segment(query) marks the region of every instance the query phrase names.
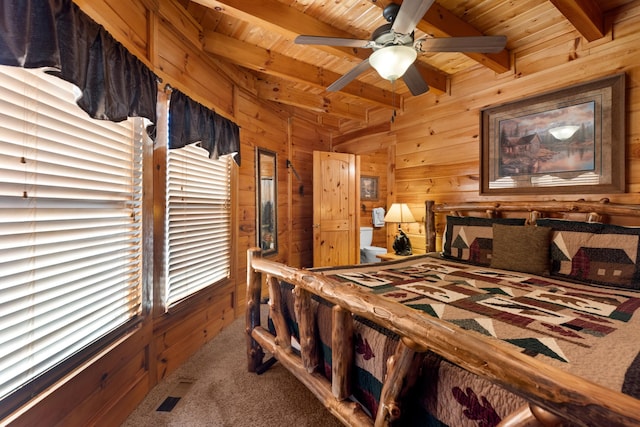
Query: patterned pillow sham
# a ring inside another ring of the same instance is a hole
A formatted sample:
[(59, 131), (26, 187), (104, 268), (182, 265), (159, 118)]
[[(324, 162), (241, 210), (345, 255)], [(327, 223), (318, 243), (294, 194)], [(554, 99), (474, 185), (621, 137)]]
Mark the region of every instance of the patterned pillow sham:
[(550, 271), (551, 275), (560, 276), (583, 282), (628, 289), (640, 289), (640, 228), (628, 227), (606, 224), (553, 219), (538, 219), (537, 226), (552, 227), (550, 250), (551, 260)]
[(525, 225), (525, 219), (517, 218), (491, 218), (448, 216), (446, 218), (446, 228), (444, 236), (443, 252), (443, 256), (449, 258), (464, 261), (483, 266), (489, 266), (491, 262), (493, 243), (493, 224), (514, 225)]

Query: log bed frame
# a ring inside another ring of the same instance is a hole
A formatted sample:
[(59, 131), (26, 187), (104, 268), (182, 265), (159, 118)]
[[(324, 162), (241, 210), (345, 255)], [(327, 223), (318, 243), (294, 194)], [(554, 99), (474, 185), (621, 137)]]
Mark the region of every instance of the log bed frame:
[[(411, 382), (412, 364), (417, 353), (430, 350), (468, 371), (492, 381), (530, 402), (503, 419), (501, 426), (557, 426), (565, 420), (581, 425), (625, 426), (640, 425), (640, 400), (593, 383), (549, 366), (533, 358), (513, 350), (502, 342), (476, 334), (352, 286), (346, 286), (309, 270), (295, 268), (261, 258), (259, 248), (248, 249), (246, 320), (248, 371), (261, 373), (275, 361), (262, 362), (267, 351), (290, 371), (346, 426), (386, 426), (399, 418), (401, 409), (398, 399), (405, 385)], [(615, 217), (631, 218), (631, 224), (640, 225), (640, 205), (613, 204), (605, 199), (599, 202), (570, 202), (545, 201), (537, 202), (484, 202), (457, 204), (436, 204), (426, 201), (426, 251), (435, 251), (436, 233), (436, 215), (454, 214), (459, 215), (480, 214), (487, 217), (524, 215), (532, 221), (541, 216), (562, 217), (582, 215), (584, 220), (617, 223)], [(361, 316), (401, 336), (394, 355), (387, 360), (387, 374), (383, 384), (378, 412), (373, 419), (362, 410), (358, 404), (349, 400), (350, 392), (349, 381), (353, 357), (353, 314)], [(332, 339), (332, 382), (316, 371), (320, 363), (317, 357), (313, 315), (310, 309), (312, 293), (334, 304)], [(285, 322), (279, 288), (280, 279), (294, 285), (295, 311), (299, 324), (300, 356), (291, 348), (291, 334)], [(269, 290), (270, 315), (274, 324), (276, 336), (260, 325), (260, 307), (263, 273)]]

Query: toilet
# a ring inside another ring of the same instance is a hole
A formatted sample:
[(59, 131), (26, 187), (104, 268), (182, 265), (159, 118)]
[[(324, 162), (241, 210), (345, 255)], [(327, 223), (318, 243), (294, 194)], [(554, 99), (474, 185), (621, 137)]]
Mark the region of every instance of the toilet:
[(373, 235), (373, 227), (360, 227), (360, 249), (361, 263), (368, 263), (379, 262), (380, 260), (376, 255), (388, 253), (387, 252), (386, 248), (381, 247), (371, 246), (372, 239)]

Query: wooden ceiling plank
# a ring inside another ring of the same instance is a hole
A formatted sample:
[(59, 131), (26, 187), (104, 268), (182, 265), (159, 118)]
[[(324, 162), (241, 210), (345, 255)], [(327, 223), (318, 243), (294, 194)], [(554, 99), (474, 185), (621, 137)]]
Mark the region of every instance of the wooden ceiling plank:
[(549, 0), (557, 8), (585, 39), (591, 42), (604, 37), (606, 33), (604, 26), (604, 17), (603, 12), (596, 0)]
[[(203, 38), (203, 47), (204, 51), (223, 58), (247, 68), (288, 79), (313, 85), (324, 89), (341, 75), (323, 69), (259, 47), (245, 43), (239, 40), (225, 36), (216, 32), (206, 31)], [(351, 95), (363, 98), (382, 106), (390, 107), (392, 103), (392, 93), (376, 87), (355, 81), (341, 91)]]

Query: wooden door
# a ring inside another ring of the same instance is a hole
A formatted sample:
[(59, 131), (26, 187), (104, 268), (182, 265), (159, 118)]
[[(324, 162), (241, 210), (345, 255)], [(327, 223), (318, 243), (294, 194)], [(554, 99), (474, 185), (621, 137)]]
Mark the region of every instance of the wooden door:
[(358, 158), (352, 154), (315, 151), (313, 157), (313, 198), (314, 208), (313, 219), (314, 249), (313, 253), (314, 267), (353, 264), (359, 262), (359, 217), (357, 213), (357, 202), (359, 198), (359, 187), (356, 182), (359, 172)]

